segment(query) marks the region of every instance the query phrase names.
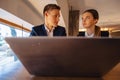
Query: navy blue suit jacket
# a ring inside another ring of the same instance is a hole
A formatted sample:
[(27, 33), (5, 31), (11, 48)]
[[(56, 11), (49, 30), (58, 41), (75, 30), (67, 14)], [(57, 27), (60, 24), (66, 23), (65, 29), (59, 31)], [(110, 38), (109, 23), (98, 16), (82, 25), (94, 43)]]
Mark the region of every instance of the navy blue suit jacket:
[[(47, 33), (45, 29), (44, 24), (41, 25), (33, 27), (31, 32), (30, 35), (31, 36), (47, 36)], [(53, 36), (66, 36), (66, 31), (64, 27), (58, 26), (56, 27), (55, 28), (53, 32)]]

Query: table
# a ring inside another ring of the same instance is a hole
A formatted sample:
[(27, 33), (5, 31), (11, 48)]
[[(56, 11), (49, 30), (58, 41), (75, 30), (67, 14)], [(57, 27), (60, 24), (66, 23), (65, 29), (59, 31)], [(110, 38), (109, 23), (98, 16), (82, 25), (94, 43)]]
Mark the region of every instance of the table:
[(29, 74), (27, 70), (25, 68), (20, 61), (16, 61), (15, 63), (8, 66), (5, 66), (4, 69), (0, 70), (0, 80), (120, 80), (120, 63), (117, 64), (119, 65), (117, 65), (109, 72), (104, 76), (101, 78), (86, 77), (44, 77), (40, 76), (42, 77), (37, 77)]

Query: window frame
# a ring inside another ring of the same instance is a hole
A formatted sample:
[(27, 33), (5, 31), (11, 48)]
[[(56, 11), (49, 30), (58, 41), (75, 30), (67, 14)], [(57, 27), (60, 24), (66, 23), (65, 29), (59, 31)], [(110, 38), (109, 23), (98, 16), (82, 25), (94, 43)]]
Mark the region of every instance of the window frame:
[(0, 18), (0, 23), (13, 27), (18, 29), (23, 30), (27, 32), (30, 32), (31, 30), (27, 28), (17, 24), (4, 19)]

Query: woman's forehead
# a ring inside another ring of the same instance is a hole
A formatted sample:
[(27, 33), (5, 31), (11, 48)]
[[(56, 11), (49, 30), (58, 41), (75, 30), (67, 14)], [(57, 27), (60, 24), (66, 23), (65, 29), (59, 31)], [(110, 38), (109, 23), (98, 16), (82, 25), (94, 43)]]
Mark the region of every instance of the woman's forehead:
[(82, 14), (82, 17), (90, 16), (91, 17), (92, 16), (93, 17), (92, 13), (88, 12), (86, 12)]

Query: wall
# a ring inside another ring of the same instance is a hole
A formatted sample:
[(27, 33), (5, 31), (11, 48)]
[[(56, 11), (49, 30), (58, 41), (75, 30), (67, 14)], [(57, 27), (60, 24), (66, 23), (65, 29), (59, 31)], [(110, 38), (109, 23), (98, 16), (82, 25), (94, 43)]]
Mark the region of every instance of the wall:
[(79, 12), (81, 11), (77, 10), (73, 10), (69, 11), (69, 36), (77, 36), (79, 32)]
[(66, 0), (56, 0), (58, 4), (61, 8), (61, 11), (65, 25), (67, 33), (68, 33), (68, 26), (69, 14), (69, 10), (68, 1)]

